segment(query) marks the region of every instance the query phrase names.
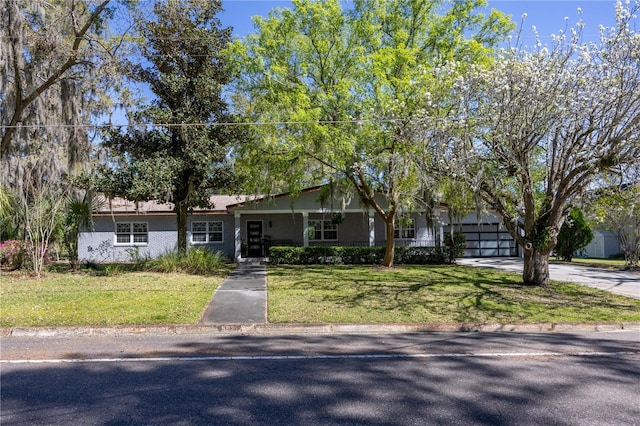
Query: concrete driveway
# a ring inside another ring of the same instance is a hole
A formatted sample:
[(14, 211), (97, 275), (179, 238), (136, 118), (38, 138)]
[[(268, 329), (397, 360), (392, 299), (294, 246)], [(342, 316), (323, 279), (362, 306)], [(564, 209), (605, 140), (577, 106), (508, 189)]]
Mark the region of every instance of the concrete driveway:
[[(634, 271), (621, 271), (577, 265), (561, 264), (551, 263), (549, 267), (551, 280), (572, 282), (608, 291), (617, 294), (638, 299), (640, 299), (640, 272)], [(461, 265), (481, 267), (496, 269), (520, 273), (523, 271), (523, 260), (519, 258), (464, 258), (456, 260), (456, 263)]]

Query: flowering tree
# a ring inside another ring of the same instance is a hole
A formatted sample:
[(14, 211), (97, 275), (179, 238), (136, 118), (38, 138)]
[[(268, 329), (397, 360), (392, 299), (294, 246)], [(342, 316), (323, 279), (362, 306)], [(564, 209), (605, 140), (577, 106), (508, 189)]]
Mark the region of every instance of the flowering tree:
[(422, 124), (425, 139), (430, 141), (430, 153), (437, 158), (440, 172), (465, 180), (482, 199), (499, 214), (511, 235), (524, 250), (523, 282), (529, 285), (549, 285), (548, 259), (557, 242), (558, 233), (572, 205), (598, 177), (620, 165), (639, 162), (640, 155), (640, 35), (633, 30), (637, 8), (624, 7), (620, 2), (616, 5), (617, 27), (609, 29), (601, 28), (600, 42), (591, 44), (581, 42), (580, 30), (555, 37), (551, 48), (540, 46), (532, 51), (516, 48), (501, 52), (491, 67), (475, 67), (457, 82), (453, 101), (457, 104), (446, 121), (434, 122), (427, 117)]

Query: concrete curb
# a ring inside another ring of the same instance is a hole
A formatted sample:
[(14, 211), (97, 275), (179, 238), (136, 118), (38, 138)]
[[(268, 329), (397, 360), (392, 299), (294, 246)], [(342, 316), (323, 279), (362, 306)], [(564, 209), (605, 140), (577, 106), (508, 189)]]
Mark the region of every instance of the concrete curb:
[(510, 332), (519, 333), (572, 332), (596, 332), (621, 330), (640, 331), (640, 322), (620, 322), (616, 323), (486, 323), (479, 324), (469, 323), (414, 323), (392, 324), (264, 324), (257, 323), (200, 325), (135, 325), (80, 327), (24, 327), (0, 328), (0, 337), (45, 337), (90, 336), (145, 335), (252, 335), (270, 336), (300, 334), (380, 334), (434, 332)]

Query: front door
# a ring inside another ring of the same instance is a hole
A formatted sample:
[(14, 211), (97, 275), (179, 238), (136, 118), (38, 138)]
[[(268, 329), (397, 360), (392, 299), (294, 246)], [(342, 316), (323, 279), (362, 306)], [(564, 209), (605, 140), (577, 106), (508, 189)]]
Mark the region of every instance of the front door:
[(247, 254), (248, 257), (264, 257), (263, 244), (263, 225), (262, 221), (247, 221), (247, 235), (248, 237)]

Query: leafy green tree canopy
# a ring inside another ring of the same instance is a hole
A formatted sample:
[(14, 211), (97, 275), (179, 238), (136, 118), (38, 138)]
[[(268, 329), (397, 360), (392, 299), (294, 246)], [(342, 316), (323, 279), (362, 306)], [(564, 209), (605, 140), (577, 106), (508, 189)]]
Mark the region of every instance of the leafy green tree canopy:
[(221, 53), (230, 41), (232, 28), (221, 29), (217, 15), (221, 10), (221, 2), (208, 0), (172, 0), (155, 2), (152, 16), (138, 16), (139, 48), (144, 61), (136, 63), (128, 61), (122, 65), (126, 75), (134, 81), (148, 84), (155, 97), (150, 104), (140, 106), (130, 119), (135, 123), (124, 132), (114, 131), (107, 135), (104, 144), (111, 154), (110, 160), (94, 171), (93, 182), (97, 189), (111, 196), (119, 196), (132, 200), (159, 199), (174, 203), (178, 226), (178, 250), (186, 251), (186, 228), (188, 212), (195, 207), (210, 207), (210, 197), (213, 193), (227, 189), (234, 179), (227, 160), (228, 146), (241, 135), (237, 127), (215, 124), (235, 121), (228, 111), (223, 95), (224, 86), (234, 78)]
[(621, 249), (624, 255), (626, 266), (638, 269), (640, 256), (640, 163), (633, 168), (623, 171), (617, 176), (609, 176), (604, 181), (605, 185), (593, 193), (586, 203), (585, 210), (591, 222), (600, 229), (615, 233), (618, 237)]
[[(398, 214), (411, 209), (422, 190), (421, 172), (409, 155), (415, 150), (410, 131), (411, 118), (425, 108), (424, 99), (442, 83), (433, 73), (434, 66), (455, 58), (463, 62), (486, 61), (493, 44), (504, 36), (512, 27), (507, 17), (495, 10), (486, 16), (477, 12), (477, 8), (486, 4), (483, 0), (446, 2), (435, 0), (356, 0), (351, 9), (344, 10), (338, 0), (315, 1), (293, 0), (293, 9), (276, 9), (265, 18), (255, 17), (256, 32), (245, 40), (235, 42), (228, 50), (242, 76), (236, 90), (235, 105), (248, 120), (273, 124), (253, 127), (253, 143), (238, 146), (236, 164), (251, 185), (248, 189), (261, 193), (272, 193), (284, 190), (296, 192), (310, 183), (326, 182), (332, 179), (346, 182), (366, 207), (376, 212), (386, 225), (387, 250), (383, 264), (391, 267), (394, 251), (394, 224)], [(385, 203), (376, 201), (376, 193), (384, 193)]]
[(557, 244), (555, 249), (557, 254), (562, 260), (571, 261), (575, 252), (587, 246), (593, 238), (593, 232), (587, 223), (581, 210), (574, 207), (560, 229), (557, 239)]

